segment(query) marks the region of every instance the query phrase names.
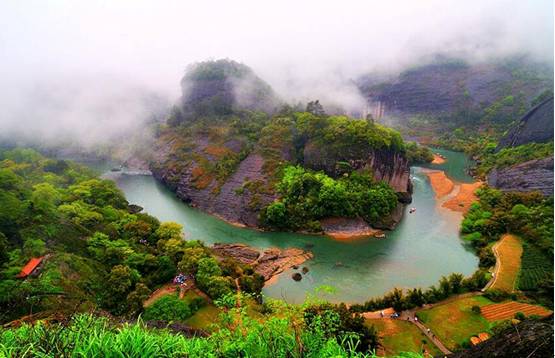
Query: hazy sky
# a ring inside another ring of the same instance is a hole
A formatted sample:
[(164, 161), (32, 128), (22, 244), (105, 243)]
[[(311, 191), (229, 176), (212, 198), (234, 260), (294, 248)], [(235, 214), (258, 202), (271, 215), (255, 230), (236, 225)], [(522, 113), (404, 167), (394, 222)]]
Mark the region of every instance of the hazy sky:
[[(553, 62), (553, 0), (519, 1), (494, 0), (366, 1), (167, 1), (113, 0), (107, 1), (1, 0), (0, 5), (0, 74), (4, 86), (0, 95), (0, 125), (6, 128), (24, 124), (31, 120), (52, 125), (62, 122), (65, 127), (91, 120), (95, 123), (97, 107), (112, 108), (115, 97), (141, 93), (142, 89), (152, 90), (174, 100), (179, 94), (179, 81), (187, 64), (194, 61), (227, 57), (249, 65), (285, 98), (304, 96), (317, 98), (332, 92), (336, 98), (345, 92), (345, 101), (353, 100), (343, 81), (370, 70), (395, 70), (438, 52), (474, 59), (528, 52), (537, 59)], [(57, 105), (42, 112), (28, 107), (29, 91), (39, 91), (51, 88)], [(104, 117), (114, 121), (131, 122), (120, 109)], [(31, 112), (21, 115), (22, 108)], [(80, 114), (82, 107), (89, 108)]]

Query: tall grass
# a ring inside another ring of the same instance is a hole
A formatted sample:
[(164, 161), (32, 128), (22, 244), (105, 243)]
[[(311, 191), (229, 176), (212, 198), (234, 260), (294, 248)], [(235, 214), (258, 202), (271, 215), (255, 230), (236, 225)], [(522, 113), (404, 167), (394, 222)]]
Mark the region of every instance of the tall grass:
[(290, 327), (287, 319), (273, 318), (263, 323), (252, 321), (244, 323), (246, 329), (229, 329), (222, 327), (218, 332), (207, 338), (190, 338), (164, 330), (147, 329), (143, 324), (125, 324), (118, 327), (112, 326), (107, 319), (85, 314), (74, 316), (69, 325), (38, 323), (0, 331), (0, 357), (192, 357), (333, 357), (374, 357), (355, 352), (353, 348), (345, 349), (333, 339), (325, 339), (317, 333), (303, 332), (297, 335)]

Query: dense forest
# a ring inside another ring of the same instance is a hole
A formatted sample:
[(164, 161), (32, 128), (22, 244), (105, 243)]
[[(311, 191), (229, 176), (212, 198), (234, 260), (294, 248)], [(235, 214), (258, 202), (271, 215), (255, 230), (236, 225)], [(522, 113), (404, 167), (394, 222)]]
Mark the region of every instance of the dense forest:
[[(171, 222), (160, 223), (156, 218), (141, 212), (141, 208), (128, 204), (121, 192), (112, 181), (99, 179), (87, 168), (68, 161), (48, 159), (30, 149), (15, 149), (0, 152), (0, 196), (2, 204), (0, 211), (0, 243), (2, 247), (0, 282), (0, 319), (4, 321), (42, 310), (79, 311), (99, 308), (118, 315), (136, 315), (143, 311), (143, 302), (155, 288), (171, 281), (177, 272), (193, 275), (198, 287), (213, 300), (235, 291), (235, 278), (244, 292), (258, 295), (263, 285), (263, 278), (249, 268), (230, 259), (217, 260), (201, 242), (183, 240), (181, 226)], [(44, 257), (43, 269), (39, 277), (30, 281), (15, 278), (24, 264), (33, 257)]]

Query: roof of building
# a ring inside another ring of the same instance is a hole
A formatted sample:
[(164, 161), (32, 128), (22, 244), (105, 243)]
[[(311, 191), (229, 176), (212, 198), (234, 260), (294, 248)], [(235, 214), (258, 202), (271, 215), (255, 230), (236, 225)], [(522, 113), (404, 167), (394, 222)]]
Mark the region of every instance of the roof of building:
[(32, 273), (35, 269), (41, 263), (44, 258), (44, 256), (43, 256), (35, 258), (31, 258), (26, 265), (22, 268), (20, 273), (17, 276), (18, 278), (22, 278), (26, 277)]

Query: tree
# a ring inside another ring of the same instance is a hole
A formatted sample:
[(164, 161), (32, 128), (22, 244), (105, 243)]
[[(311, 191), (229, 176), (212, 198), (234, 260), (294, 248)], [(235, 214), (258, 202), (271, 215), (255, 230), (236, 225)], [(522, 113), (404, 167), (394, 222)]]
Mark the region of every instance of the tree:
[(33, 186), (33, 191), (31, 195), (31, 200), (34, 209), (45, 215), (50, 216), (55, 212), (56, 205), (59, 204), (61, 197), (60, 193), (56, 190), (52, 184), (48, 183), (41, 183)]
[(325, 111), (323, 107), (320, 103), (319, 100), (314, 101), (308, 102), (306, 109), (306, 112), (308, 112), (316, 116), (322, 116), (326, 115)]
[(158, 239), (166, 240), (175, 239), (182, 239), (182, 234), (183, 226), (177, 223), (173, 222), (163, 222), (156, 231), (155, 234)]
[(131, 313), (136, 314), (142, 312), (143, 308), (143, 304), (146, 299), (151, 295), (151, 291), (145, 284), (141, 283), (137, 283), (134, 290), (128, 294), (127, 298), (127, 302)]
[(197, 272), (197, 268), (200, 260), (208, 256), (206, 252), (205, 252), (204, 248), (198, 247), (191, 248), (186, 248), (183, 252), (183, 256), (181, 260), (178, 264), (178, 271), (189, 274), (194, 274)]

